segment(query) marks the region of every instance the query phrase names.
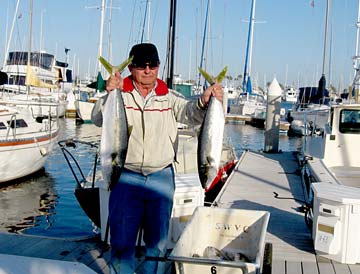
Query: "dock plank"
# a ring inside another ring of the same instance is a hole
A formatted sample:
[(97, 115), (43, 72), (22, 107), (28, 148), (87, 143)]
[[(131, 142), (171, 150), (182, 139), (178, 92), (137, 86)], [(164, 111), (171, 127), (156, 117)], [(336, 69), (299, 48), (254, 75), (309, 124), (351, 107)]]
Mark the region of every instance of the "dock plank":
[(287, 262), (286, 265), (286, 273), (289, 274), (302, 274), (302, 271), (301, 262), (297, 261), (299, 262)]
[(314, 262), (302, 262), (302, 269), (304, 274), (319, 274), (317, 264)]
[(335, 273), (348, 274), (352, 274), (350, 270), (348, 265), (344, 264), (337, 263), (333, 263), (333, 265)]
[(285, 260), (273, 260), (272, 265), (272, 273), (280, 274), (284, 274), (286, 273), (285, 270), (286, 272), (285, 265)]
[(334, 268), (332, 264), (325, 262), (318, 262), (318, 266), (319, 272), (321, 274), (334, 274), (336, 273)]

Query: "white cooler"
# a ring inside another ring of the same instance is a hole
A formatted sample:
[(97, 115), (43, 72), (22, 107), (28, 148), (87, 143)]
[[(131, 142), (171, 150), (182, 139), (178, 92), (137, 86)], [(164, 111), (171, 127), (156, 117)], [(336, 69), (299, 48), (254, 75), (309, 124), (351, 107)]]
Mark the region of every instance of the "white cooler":
[(332, 184), (323, 182), (325, 183), (313, 183), (312, 188), (314, 192), (314, 208), (313, 233), (314, 247), (318, 255), (343, 263), (350, 264), (355, 264), (360, 262), (360, 250), (359, 246), (360, 240), (360, 235), (359, 231), (360, 223), (360, 189), (358, 188)]

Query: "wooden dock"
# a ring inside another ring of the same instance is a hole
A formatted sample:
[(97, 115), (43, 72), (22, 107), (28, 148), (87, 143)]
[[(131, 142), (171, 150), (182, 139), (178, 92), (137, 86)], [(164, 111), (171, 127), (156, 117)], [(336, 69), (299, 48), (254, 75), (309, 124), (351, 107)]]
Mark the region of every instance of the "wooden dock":
[[(260, 128), (264, 128), (265, 119), (261, 118), (255, 118), (247, 115), (227, 114), (226, 117), (226, 122), (229, 123), (236, 123), (247, 124)], [(279, 128), (281, 131), (288, 131), (290, 126), (290, 123), (286, 121), (282, 121), (281, 119), (280, 123)]]
[(255, 210), (264, 210), (270, 212), (270, 221), (267, 229), (266, 242), (272, 243), (273, 247), (272, 262), (272, 273), (277, 274), (360, 274), (360, 265), (349, 265), (338, 263), (316, 255), (314, 249), (310, 231), (306, 225), (303, 213), (300, 209), (305, 199), (297, 160), (296, 152), (266, 153), (245, 151), (240, 159), (232, 175), (216, 199), (217, 206), (227, 208), (237, 208)]

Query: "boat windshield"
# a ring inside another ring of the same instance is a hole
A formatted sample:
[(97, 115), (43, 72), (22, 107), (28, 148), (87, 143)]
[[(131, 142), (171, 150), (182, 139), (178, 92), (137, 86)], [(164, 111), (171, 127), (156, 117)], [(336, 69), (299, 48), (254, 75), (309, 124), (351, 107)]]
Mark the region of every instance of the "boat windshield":
[(345, 109), (341, 111), (340, 116), (340, 122), (339, 129), (341, 133), (345, 133), (360, 134), (360, 110), (352, 109)]
[[(54, 60), (54, 56), (50, 54), (46, 53), (38, 52), (32, 52), (30, 56), (30, 63), (32, 66), (36, 66), (47, 70), (51, 70)], [(10, 52), (7, 61), (7, 65), (27, 65), (28, 52)]]

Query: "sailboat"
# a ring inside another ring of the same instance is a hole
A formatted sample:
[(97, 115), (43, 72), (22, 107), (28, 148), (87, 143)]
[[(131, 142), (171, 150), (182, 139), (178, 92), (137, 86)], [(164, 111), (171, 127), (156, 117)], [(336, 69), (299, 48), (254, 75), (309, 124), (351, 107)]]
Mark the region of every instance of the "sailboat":
[(258, 91), (254, 90), (251, 80), (251, 64), (252, 54), (253, 34), (254, 30), (255, 14), (256, 0), (252, 0), (251, 5), (249, 24), (247, 45), (242, 87), (242, 91), (236, 99), (229, 102), (228, 110), (229, 114), (248, 116), (253, 117), (251, 118), (262, 120), (262, 125), (265, 120), (266, 110), (266, 100), (264, 94)]
[[(46, 160), (52, 150), (58, 136), (59, 130), (58, 116), (52, 114), (56, 114), (58, 109), (58, 104), (50, 102), (36, 102), (28, 100), (23, 102), (11, 99), (0, 99), (0, 183), (7, 183), (11, 181), (31, 174), (43, 168)], [(35, 81), (37, 77), (30, 79), (31, 75), (27, 74), (26, 80), (27, 87)], [(30, 62), (31, 42), (29, 42), (29, 48), (27, 57), (27, 66), (30, 67)], [(43, 112), (42, 115), (34, 115), (34, 109), (41, 107)], [(32, 0), (30, 2), (30, 23), (32, 19)], [(30, 25), (30, 37), (29, 41), (31, 41), (31, 22)]]
[[(88, 92), (89, 96), (84, 100), (80, 97), (81, 93), (80, 90), (78, 96), (75, 100), (76, 118), (76, 124), (87, 123), (91, 123), (91, 113), (95, 103), (103, 96), (107, 93), (103, 91), (105, 88), (103, 87), (104, 83), (101, 73), (101, 64), (98, 60), (98, 74), (95, 82), (88, 84), (86, 88), (88, 91), (89, 89), (93, 92)], [(102, 56), (103, 34), (105, 15), (105, 0), (102, 0), (100, 8), (101, 12), (100, 25), (99, 45), (98, 52), (98, 56)]]
[(299, 90), (298, 100), (291, 110), (287, 113), (287, 119), (290, 124), (288, 135), (297, 136), (305, 136), (310, 135), (319, 128), (323, 128), (328, 120), (330, 112), (330, 102), (329, 93), (326, 87), (326, 82), (325, 71), (326, 61), (327, 43), (329, 11), (330, 7), (330, 0), (327, 0), (326, 10), (324, 43), (323, 56), (323, 63), (322, 74), (317, 87), (310, 86), (308, 87), (300, 87)]

